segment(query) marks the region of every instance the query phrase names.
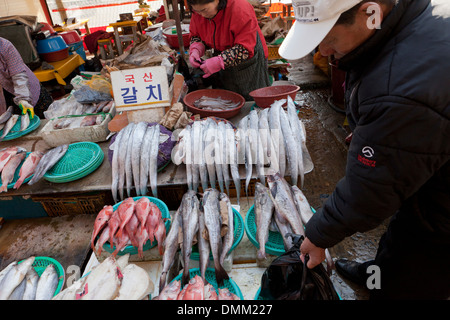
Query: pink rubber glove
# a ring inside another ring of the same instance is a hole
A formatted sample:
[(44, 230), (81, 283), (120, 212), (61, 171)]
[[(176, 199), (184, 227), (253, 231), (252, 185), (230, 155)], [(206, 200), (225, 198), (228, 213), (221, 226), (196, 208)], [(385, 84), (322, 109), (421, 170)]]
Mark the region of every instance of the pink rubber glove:
[(193, 42), (190, 46), (190, 50), (189, 61), (191, 65), (195, 68), (199, 68), (201, 64), (199, 61), (201, 61), (201, 57), (204, 55), (205, 51), (205, 46), (200, 42)]
[(224, 62), (222, 57), (220, 56), (215, 56), (217, 57), (210, 58), (204, 61), (204, 62), (200, 67), (204, 73), (203, 78), (206, 78), (217, 72), (224, 69)]

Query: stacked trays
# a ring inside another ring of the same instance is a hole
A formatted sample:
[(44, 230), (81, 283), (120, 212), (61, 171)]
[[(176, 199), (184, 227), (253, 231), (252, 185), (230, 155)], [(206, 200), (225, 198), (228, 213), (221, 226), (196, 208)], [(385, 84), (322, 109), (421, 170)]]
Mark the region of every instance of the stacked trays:
[[(240, 300), (244, 300), (243, 295), (240, 289), (236, 283), (230, 278), (228, 280), (224, 280), (223, 285), (219, 287), (216, 280), (215, 273), (215, 269), (213, 268), (207, 268), (205, 274), (206, 281), (210, 283), (216, 290), (217, 294), (218, 292), (218, 288), (228, 288), (228, 290), (232, 293), (236, 294), (240, 299)], [(201, 276), (199, 268), (194, 268), (189, 270), (190, 278), (192, 278), (197, 275)], [(175, 277), (172, 281), (180, 281), (182, 277), (182, 272)]]
[[(41, 122), (39, 117), (38, 116), (34, 116), (30, 121), (29, 125), (25, 130), (21, 131), (20, 130), (21, 125), (20, 116), (17, 121), (10, 131), (4, 138), (2, 141), (7, 141), (19, 138), (33, 131), (38, 128)], [(0, 137), (3, 133), (3, 130), (4, 129), (0, 130)], [(28, 112), (26, 115), (20, 115), (23, 116), (28, 116)]]
[(102, 163), (104, 158), (104, 154), (98, 144), (91, 142), (77, 142), (69, 145), (68, 149), (65, 154), (43, 177), (48, 181), (56, 183), (64, 183), (80, 179), (88, 175), (97, 169)]
[[(266, 252), (275, 256), (279, 256), (285, 253), (284, 244), (282, 236), (279, 232), (276, 232), (269, 230), (268, 240), (265, 245)], [(254, 208), (254, 204), (248, 211), (245, 218), (245, 229), (248, 237), (250, 241), (255, 247), (259, 249), (259, 244), (256, 236), (257, 232), (257, 228), (255, 219)], [(315, 210), (311, 208), (314, 214)]]

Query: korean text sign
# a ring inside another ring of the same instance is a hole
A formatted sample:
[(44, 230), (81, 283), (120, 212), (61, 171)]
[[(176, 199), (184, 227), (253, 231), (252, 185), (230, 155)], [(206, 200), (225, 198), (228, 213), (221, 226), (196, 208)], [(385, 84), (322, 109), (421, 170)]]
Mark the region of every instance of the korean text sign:
[(149, 67), (123, 70), (111, 72), (111, 79), (115, 103), (118, 110), (124, 111), (166, 106), (170, 105), (169, 90), (167, 75), (166, 70), (164, 66)]

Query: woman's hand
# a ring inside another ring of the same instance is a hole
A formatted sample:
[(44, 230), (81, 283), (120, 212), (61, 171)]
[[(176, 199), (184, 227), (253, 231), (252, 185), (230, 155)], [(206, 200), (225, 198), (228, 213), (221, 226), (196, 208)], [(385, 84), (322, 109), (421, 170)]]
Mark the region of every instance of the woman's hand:
[(202, 65), (200, 67), (204, 73), (203, 78), (206, 78), (217, 72), (224, 69), (224, 62), (222, 57), (220, 56), (215, 56), (217, 57), (210, 58), (204, 61)]
[(301, 254), (300, 258), (304, 263), (305, 255), (307, 254), (309, 255), (309, 259), (307, 265), (308, 268), (311, 269), (318, 265), (323, 261), (325, 260), (325, 249), (316, 246), (307, 238), (305, 238), (300, 247)]

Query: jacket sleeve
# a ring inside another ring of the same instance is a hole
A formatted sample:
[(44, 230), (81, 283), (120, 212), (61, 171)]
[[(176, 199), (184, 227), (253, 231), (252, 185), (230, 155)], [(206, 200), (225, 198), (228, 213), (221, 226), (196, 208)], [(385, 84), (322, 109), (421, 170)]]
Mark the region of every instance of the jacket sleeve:
[(376, 227), (387, 218), (395, 214), (405, 200), (411, 197), (441, 167), (449, 160), (448, 143), (450, 136), (448, 119), (416, 101), (398, 97), (383, 97), (362, 103), (358, 108), (359, 114), (358, 126), (354, 130), (348, 154), (345, 177), (339, 181), (334, 191), (323, 206), (310, 220), (306, 226), (306, 236), (318, 247), (329, 248), (356, 232), (365, 232)]
[(234, 46), (238, 45), (242, 45), (249, 53), (249, 58), (254, 57), (254, 51), (256, 44), (256, 36), (259, 26), (257, 22), (253, 7), (249, 4), (238, 8), (232, 15), (233, 20), (230, 27), (232, 32), (234, 36)]

